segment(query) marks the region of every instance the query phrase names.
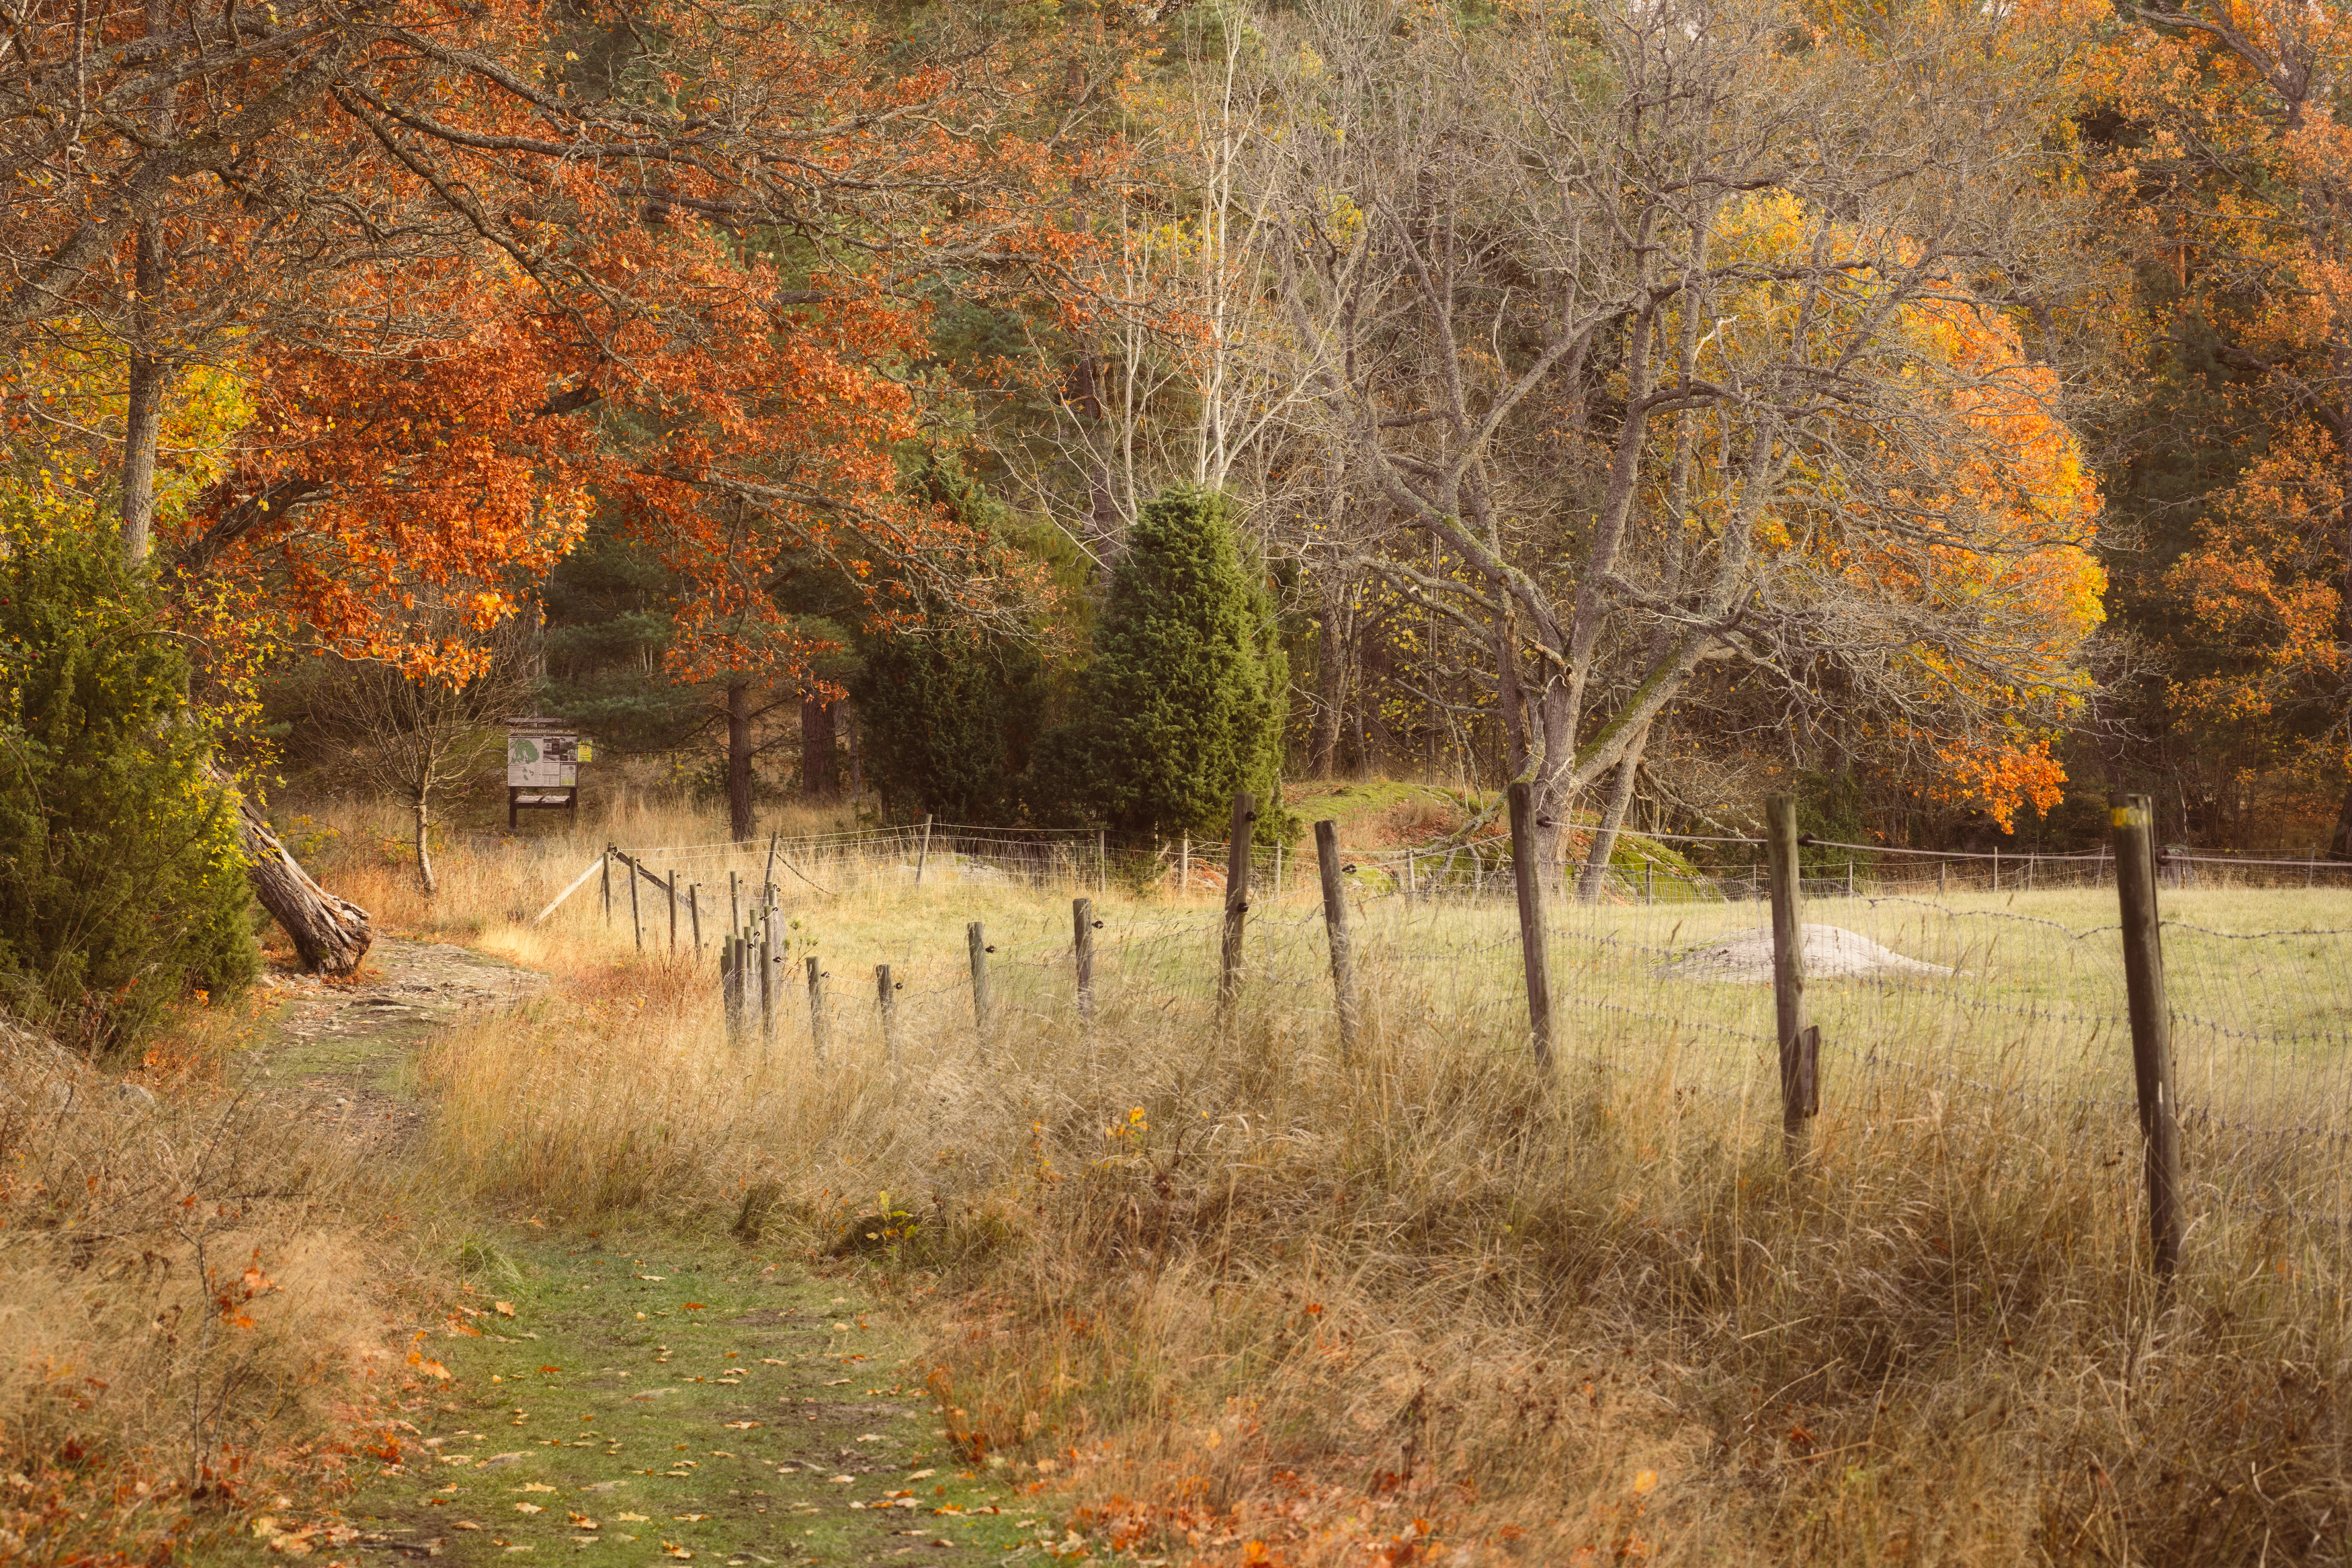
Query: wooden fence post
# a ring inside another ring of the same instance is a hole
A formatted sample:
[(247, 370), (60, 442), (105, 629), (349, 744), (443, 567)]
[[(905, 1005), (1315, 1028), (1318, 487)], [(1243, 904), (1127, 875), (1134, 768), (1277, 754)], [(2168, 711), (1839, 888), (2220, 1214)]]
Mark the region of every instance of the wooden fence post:
[(2177, 1266), (2182, 1238), (2180, 1147), (2160, 939), (2151, 806), (2147, 795), (2119, 794), (2112, 798), (2112, 834), (2116, 856), (2126, 986), (2139, 1113), (2146, 1148), (2146, 1177), (2154, 1264), (2160, 1278), (2168, 1281)]
[(740, 967), (739, 952), (740, 938), (730, 937), (721, 945), (719, 958), (720, 983), (726, 1037), (730, 1047), (740, 1044), (741, 1027)]
[(675, 954), (677, 938), (677, 871), (675, 867), (669, 873), (667, 883), (668, 904), (668, 948), (671, 954)]
[(1654, 904), (1654, 864), (1645, 858), (1643, 863), (1643, 904)]
[(622, 860), (629, 868), (629, 883), (633, 928), (637, 950), (643, 952), (643, 938), (639, 907), (638, 886), (638, 869), (634, 860), (625, 855)]
[(1523, 780), (1509, 784), (1508, 796), (1512, 862), (1533, 1048), (1538, 1067), (1549, 1074), (1552, 1065), (1553, 1048), (1549, 957), (1540, 866), (1536, 851), (1530, 784)]
[(1939, 859), (1937, 865), (1937, 892), (1939, 896), (1944, 895), (1947, 890), (1947, 874), (1948, 862)]
[(1846, 896), (1850, 899), (1855, 895), (1855, 862), (1850, 857), (1846, 868)]
[(1188, 833), (1181, 838), (1178, 886), (1180, 895), (1189, 890), (1190, 841)]
[(1098, 826), (1097, 831), (1097, 894), (1107, 894), (1107, 829)]
[(1253, 796), (1243, 791), (1234, 797), (1228, 844), (1218, 1006), (1220, 1023), (1230, 1021), (1238, 995), (1242, 971), (1250, 873), (1249, 844), (1255, 813)]
[(688, 889), (688, 904), (694, 956), (698, 961), (703, 946), (699, 924), (698, 901), (698, 883), (690, 883)]
[(982, 922), (968, 923), (967, 931), (975, 1027), (984, 1039), (988, 1029), (991, 1002), (983, 926)]
[(1335, 995), (1342, 1064), (1351, 1063), (1359, 1023), (1340, 859), (1336, 841), (1335, 823), (1323, 820), (1313, 825)]
[(886, 1064), (895, 1061), (895, 990), (889, 964), (877, 964), (875, 968), (877, 996), (877, 1005)]
[(930, 839), (933, 818), (932, 814), (927, 813), (922, 822), (918, 861), (915, 870), (914, 885), (919, 888), (921, 884), (928, 856), (928, 851)]
[(806, 958), (806, 979), (811, 1018), (813, 1041), (816, 1056), (821, 1062), (826, 1059), (829, 1040), (827, 1019), (824, 1002), (822, 982), (824, 975), (815, 955)]
[(761, 1038), (763, 1050), (773, 1050), (779, 999), (777, 993), (775, 951), (773, 921), (774, 910), (772, 904), (763, 914), (760, 948), (760, 984)]
[(1805, 1156), (1806, 1123), (1818, 1110), (1818, 1030), (1808, 1024), (1804, 1001), (1801, 864), (1794, 797), (1775, 795), (1767, 800), (1768, 835), (1771, 866), (1771, 927), (1773, 943), (1775, 1009), (1783, 1105), (1784, 1153), (1793, 1167)]
[(738, 873), (730, 868), (729, 875), (730, 907), (730, 930), (740, 931), (743, 929), (743, 923), (740, 917)]
[(1082, 1022), (1090, 1022), (1093, 1016), (1092, 979), (1093, 976), (1093, 932), (1095, 925), (1092, 900), (1078, 897), (1072, 904), (1076, 1007)]
[(613, 851), (609, 844), (603, 854), (602, 899), (604, 918), (608, 927), (613, 916), (612, 896), (610, 883), (610, 872)]

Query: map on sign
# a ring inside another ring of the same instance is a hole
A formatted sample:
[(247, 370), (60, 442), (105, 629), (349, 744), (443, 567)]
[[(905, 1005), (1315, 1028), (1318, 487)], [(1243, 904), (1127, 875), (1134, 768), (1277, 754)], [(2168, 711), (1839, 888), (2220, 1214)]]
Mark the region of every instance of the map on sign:
[(516, 733), (509, 736), (508, 764), (508, 782), (510, 787), (541, 789), (577, 787), (579, 764), (587, 751), (576, 734)]

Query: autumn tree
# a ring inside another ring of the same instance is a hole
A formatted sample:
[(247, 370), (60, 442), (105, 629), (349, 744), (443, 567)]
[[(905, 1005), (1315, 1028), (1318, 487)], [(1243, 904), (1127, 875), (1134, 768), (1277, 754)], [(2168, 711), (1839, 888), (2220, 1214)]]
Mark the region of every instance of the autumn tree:
[[(2095, 572), (2082, 553), (2095, 503), (2062, 422), (2063, 384), (2033, 362), (2030, 301), (2061, 298), (2084, 236), (2046, 129), (2071, 41), (2011, 18), (1907, 12), (1863, 51), (1802, 34), (1774, 6), (1511, 11), (1482, 33), (1422, 9), (1311, 6), (1286, 45), (1282, 124), (1256, 178), (1285, 234), (1279, 287), (1290, 338), (1310, 375), (1315, 420), (1404, 530), (1437, 540), (1460, 574), (1428, 572), (1407, 547), (1365, 551), (1362, 563), (1485, 645), (1513, 774), (1531, 781), (1547, 836), (1711, 664), (1735, 664), (1779, 684), (1791, 706), (1834, 702), (1879, 715), (1880, 737), (2009, 810), (2049, 783), (2046, 735), (2074, 685), (2077, 647), (2095, 615)], [(2020, 420), (2032, 423), (2045, 455), (2017, 463)], [(1943, 69), (1962, 50), (1988, 68)]]
[(2134, 8), (2137, 24), (2111, 51), (2112, 93), (2098, 129), (2106, 142), (2109, 209), (2142, 268), (2140, 340), (2148, 348), (2147, 444), (2176, 468), (2200, 455), (2207, 471), (2182, 472), (2168, 511), (2192, 520), (2179, 537), (2155, 517), (2157, 577), (2136, 597), (2135, 616), (2162, 637), (2171, 658), (2165, 718), (2211, 757), (2207, 791), (2265, 772), (2284, 773), (2335, 798), (2331, 854), (2352, 859), (2352, 298), (2344, 271), (2352, 158), (2336, 86), (2348, 64), (2341, 7), (2224, 6), (2194, 4)]

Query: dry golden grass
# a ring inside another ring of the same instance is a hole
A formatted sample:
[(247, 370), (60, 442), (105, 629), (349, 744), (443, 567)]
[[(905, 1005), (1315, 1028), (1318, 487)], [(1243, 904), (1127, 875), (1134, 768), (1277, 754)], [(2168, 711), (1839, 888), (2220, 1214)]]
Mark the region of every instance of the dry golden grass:
[[(1351, 1061), (1338, 1056), (1310, 894), (1260, 901), (1251, 938), (1258, 970), (1234, 1027), (1213, 1025), (1213, 904), (1108, 896), (1095, 1018), (1071, 1007), (1067, 894), (952, 883), (915, 891), (888, 865), (837, 898), (796, 897), (794, 940), (829, 972), (829, 1050), (819, 1061), (795, 977), (773, 1043), (726, 1040), (709, 963), (647, 952), (583, 904), (530, 931), (486, 925), (481, 940), (574, 977), (554, 997), (447, 1037), (425, 1062), (444, 1168), (478, 1199), (548, 1217), (636, 1207), (723, 1224), (773, 1210), (813, 1247), (873, 1248), (928, 1314), (945, 1420), (972, 1457), (1068, 1475), (1087, 1518), (1142, 1552), (1204, 1561), (1722, 1562), (2336, 1561), (2352, 1525), (2343, 1230), (2261, 1209), (2265, 1197), (2331, 1197), (2306, 1163), (2227, 1186), (2222, 1134), (2191, 1145), (2201, 1199), (2182, 1277), (2164, 1298), (2147, 1278), (2122, 1047), (2064, 1010), (2103, 1011), (2098, 894), (1958, 901), (1959, 916), (1854, 902), (1813, 911), (1961, 969), (1943, 988), (1818, 988), (1838, 1052), (1809, 1175), (1789, 1176), (1752, 1033), (1761, 991), (1659, 980), (1660, 951), (1757, 921), (1753, 905), (1563, 916), (1564, 1065), (1540, 1077), (1525, 1052), (1506, 916), (1366, 904), (1367, 1030)], [(2245, 978), (2235, 948), (2182, 959), (2192, 995), (2285, 1033), (2340, 1014), (2347, 977), (2271, 948), (2304, 970)], [(2206, 894), (2174, 909), (2207, 924), (2347, 925), (2342, 896)], [(2236, 1111), (2285, 1113), (2315, 1061), (2301, 1045), (2236, 1083)], [(962, 922), (976, 917), (997, 945), (995, 1026), (975, 1028), (963, 977)], [(886, 1051), (870, 966), (887, 960), (902, 988)]]
[(114, 1079), (0, 1021), (0, 1272), (10, 1283), (0, 1314), (0, 1448), (12, 1472), (0, 1494), (0, 1556), (36, 1561), (152, 1561), (173, 1542), (200, 1538), (294, 1477), (315, 1486), (340, 1469), (373, 1397), (399, 1377), (384, 1315), (400, 1260), (367, 1237), (391, 1207), (391, 1197), (341, 1144), (289, 1116), (284, 1104), (225, 1090), (205, 1035), (234, 1033), (226, 1007), (153, 1052), (143, 1082)]

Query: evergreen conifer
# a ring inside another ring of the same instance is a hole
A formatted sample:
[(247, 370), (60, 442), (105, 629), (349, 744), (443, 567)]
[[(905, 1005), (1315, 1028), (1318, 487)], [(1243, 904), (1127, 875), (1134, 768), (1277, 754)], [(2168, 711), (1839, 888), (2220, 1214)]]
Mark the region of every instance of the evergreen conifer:
[(1223, 837), (1235, 792), (1247, 789), (1259, 800), (1258, 836), (1272, 839), (1285, 821), (1278, 796), (1287, 674), (1271, 592), (1236, 539), (1232, 505), (1222, 494), (1177, 486), (1148, 504), (1129, 532), (1097, 631), (1095, 657), (1071, 722), (1045, 737), (1035, 766), (1033, 796), (1053, 816), (1105, 822), (1122, 839), (1139, 842), (1177, 834)]

